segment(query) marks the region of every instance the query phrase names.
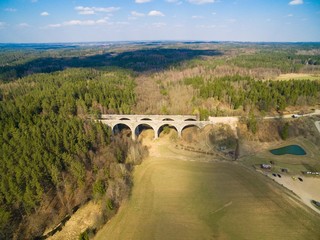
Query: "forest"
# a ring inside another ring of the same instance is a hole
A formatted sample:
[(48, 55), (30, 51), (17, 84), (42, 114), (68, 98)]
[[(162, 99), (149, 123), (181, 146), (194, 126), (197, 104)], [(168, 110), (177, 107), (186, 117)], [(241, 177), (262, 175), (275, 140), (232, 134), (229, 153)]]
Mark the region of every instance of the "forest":
[(211, 98), (215, 98), (219, 101), (229, 104), (234, 109), (238, 109), (241, 105), (245, 112), (246, 107), (253, 106), (261, 112), (268, 112), (273, 109), (274, 110), (281, 111), (285, 110), (287, 106), (306, 105), (315, 105), (319, 99), (320, 87), (320, 81), (302, 80), (276, 81), (269, 81), (255, 80), (248, 76), (233, 75), (219, 78), (212, 78), (205, 81), (204, 78), (198, 77), (184, 79), (184, 83), (187, 85), (192, 85), (192, 87), (198, 90), (198, 96), (205, 99)]
[[(130, 113), (131, 106), (135, 103), (134, 82), (130, 75), (123, 71), (99, 71), (92, 69), (68, 69), (63, 71), (46, 74), (34, 74), (9, 83), (0, 85), (1, 92), (0, 111), (0, 131), (2, 136), (0, 140), (1, 151), (0, 160), (0, 226), (1, 238), (11, 238), (15, 228), (21, 228), (15, 237), (20, 238), (37, 236), (45, 226), (37, 226), (35, 222), (33, 228), (24, 229), (24, 225), (17, 224), (28, 216), (32, 216), (36, 209), (43, 204), (43, 199), (59, 197), (59, 201), (56, 206), (59, 210), (56, 215), (61, 215), (61, 211), (70, 212), (72, 208), (90, 198), (98, 197), (108, 190), (109, 194), (108, 199), (114, 204), (114, 208), (120, 204), (122, 198), (129, 192), (125, 189), (130, 188), (130, 172), (132, 163), (125, 162), (128, 149), (133, 143), (115, 139), (111, 140), (111, 130), (105, 125), (91, 121), (97, 118), (102, 111), (113, 113)], [(110, 193), (118, 191), (126, 191), (118, 196)], [(39, 222), (46, 223), (43, 216)], [(125, 172), (121, 165), (125, 166)]]
[[(172, 43), (158, 42), (156, 43), (135, 43), (99, 45), (94, 46), (65, 44), (26, 45), (0, 45), (0, 172), (0, 239), (22, 239), (40, 237), (48, 226), (58, 223), (67, 214), (72, 213), (73, 209), (90, 199), (103, 201), (105, 209), (105, 220), (111, 217), (124, 199), (129, 196), (132, 183), (131, 173), (135, 164), (139, 164), (148, 152), (140, 143), (120, 135), (114, 136), (108, 127), (95, 120), (102, 114), (198, 114), (202, 120), (209, 116), (240, 115), (252, 120), (255, 115), (281, 113), (290, 108), (297, 110), (307, 107), (319, 108), (320, 90), (320, 45), (316, 43), (290, 44), (221, 43), (217, 42), (211, 43)], [(284, 74), (297, 74), (304, 77), (279, 81), (276, 78)], [(135, 158), (129, 157), (132, 153), (136, 154)]]

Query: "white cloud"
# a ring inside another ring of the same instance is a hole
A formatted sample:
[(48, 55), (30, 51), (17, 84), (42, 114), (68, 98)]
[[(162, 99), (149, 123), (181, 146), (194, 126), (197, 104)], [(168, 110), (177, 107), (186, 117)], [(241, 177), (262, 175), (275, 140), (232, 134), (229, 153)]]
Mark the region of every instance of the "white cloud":
[(114, 23), (117, 25), (128, 25), (131, 23), (124, 21), (120, 21), (118, 22)]
[(293, 14), (288, 14), (287, 17), (293, 17)]
[(34, 3), (38, 2), (38, 0), (31, 0), (32, 3)]
[(216, 28), (216, 25), (197, 25), (197, 28), (204, 29), (211, 29)]
[(193, 17), (192, 15), (192, 19), (203, 19), (205, 17), (201, 16), (194, 15)]
[(46, 12), (43, 12), (39, 15), (44, 16), (49, 16), (50, 14), (49, 13), (45, 11)]
[(21, 23), (17, 26), (19, 27), (24, 28), (30, 27), (31, 26), (27, 23)]
[(216, 1), (214, 0), (188, 0), (189, 3), (200, 5), (202, 4), (213, 3)]
[(85, 21), (79, 20), (73, 20), (65, 22), (64, 21), (64, 25), (67, 26), (73, 26), (77, 25), (82, 26), (94, 25), (95, 23), (95, 21), (93, 20), (83, 20)]
[(166, 2), (170, 3), (174, 3), (178, 5), (181, 5), (182, 3), (182, 1), (178, 0), (166, 0)]
[(5, 11), (10, 12), (16, 12), (18, 10), (14, 8), (6, 8)]
[(303, 0), (293, 0), (289, 2), (289, 5), (298, 5), (303, 4)]
[(183, 2), (179, 0), (166, 0), (166, 2), (178, 5), (181, 5)]
[(105, 17), (105, 18), (97, 20), (72, 20), (64, 22), (61, 24), (51, 24), (46, 27), (50, 28), (57, 28), (67, 26), (91, 26), (104, 24), (108, 24), (107, 19), (108, 21), (108, 17)]
[(237, 20), (233, 18), (231, 18), (226, 20), (230, 23), (235, 23)]
[(85, 15), (91, 15), (96, 13), (97, 12), (111, 13), (112, 12), (118, 11), (121, 8), (115, 7), (109, 7), (105, 8), (97, 7), (88, 7), (79, 6), (75, 7), (75, 10), (78, 11), (78, 14)]
[(132, 11), (131, 14), (132, 16), (137, 17), (142, 17), (146, 15), (144, 13), (140, 13), (135, 11)]
[(176, 28), (181, 28), (185, 26), (181, 24), (177, 24), (173, 26)]
[(0, 22), (0, 29), (1, 29), (5, 28), (7, 24), (4, 22)]
[(157, 23), (153, 23), (152, 26), (156, 28), (159, 28), (164, 27), (168, 24), (161, 22)]
[(151, 0), (135, 0), (135, 3), (144, 3), (151, 2)]
[(104, 19), (100, 19), (96, 21), (95, 20), (95, 24), (103, 24), (107, 23), (107, 19), (109, 18), (102, 18)]
[(148, 15), (149, 16), (161, 16), (161, 17), (165, 16), (162, 12), (155, 10), (153, 10), (149, 12)]
[(77, 12), (82, 15), (91, 15), (95, 14), (95, 11), (91, 10), (85, 10)]
[(55, 28), (62, 27), (62, 24), (51, 24), (47, 26), (50, 28)]

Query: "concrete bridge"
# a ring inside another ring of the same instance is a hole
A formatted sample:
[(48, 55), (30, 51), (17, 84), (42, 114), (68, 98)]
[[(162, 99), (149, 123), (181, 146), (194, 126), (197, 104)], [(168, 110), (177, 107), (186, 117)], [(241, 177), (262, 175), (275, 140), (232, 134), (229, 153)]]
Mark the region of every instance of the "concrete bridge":
[(159, 136), (162, 128), (166, 126), (174, 127), (178, 133), (178, 136), (181, 137), (182, 131), (186, 128), (190, 126), (195, 126), (201, 129), (201, 128), (214, 123), (211, 121), (199, 121), (197, 117), (192, 115), (107, 115), (103, 114), (99, 120), (103, 123), (111, 127), (114, 133), (118, 131), (120, 126), (124, 125), (130, 129), (132, 133), (132, 138), (135, 139), (140, 132), (141, 128), (146, 126), (154, 130), (155, 138), (156, 140)]

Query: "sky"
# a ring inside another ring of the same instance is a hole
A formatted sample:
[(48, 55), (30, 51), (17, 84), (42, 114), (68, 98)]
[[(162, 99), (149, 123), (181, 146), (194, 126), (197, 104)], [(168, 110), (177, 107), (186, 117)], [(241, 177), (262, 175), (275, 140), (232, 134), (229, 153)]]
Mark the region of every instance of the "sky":
[(69, 42), (123, 41), (144, 41), (161, 40), (194, 41), (239, 41), (262, 42), (320, 42), (320, 0), (0, 0), (0, 43), (36, 43)]

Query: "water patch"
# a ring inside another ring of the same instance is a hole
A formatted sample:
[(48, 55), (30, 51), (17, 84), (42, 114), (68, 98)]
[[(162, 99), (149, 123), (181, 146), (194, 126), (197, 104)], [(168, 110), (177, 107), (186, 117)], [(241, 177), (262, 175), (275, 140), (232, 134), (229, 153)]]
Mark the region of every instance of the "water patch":
[(271, 153), (275, 155), (282, 155), (286, 154), (299, 155), (306, 155), (306, 153), (304, 149), (298, 145), (290, 145), (281, 148), (270, 150)]

